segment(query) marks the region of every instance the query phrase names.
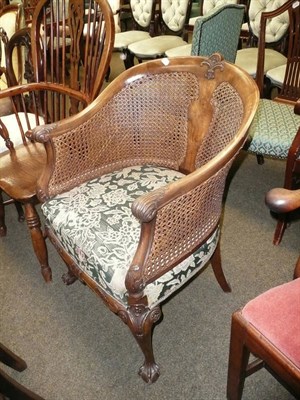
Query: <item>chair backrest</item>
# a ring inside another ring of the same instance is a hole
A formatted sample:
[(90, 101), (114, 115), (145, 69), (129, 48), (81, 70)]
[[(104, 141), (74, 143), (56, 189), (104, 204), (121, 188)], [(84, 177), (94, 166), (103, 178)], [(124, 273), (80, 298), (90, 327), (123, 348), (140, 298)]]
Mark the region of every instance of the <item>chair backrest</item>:
[(224, 5), (231, 4), (239, 4), (240, 0), (201, 0), (200, 3), (200, 15), (206, 15), (216, 9)]
[(287, 41), (288, 45), (287, 56), (287, 63), (285, 75), (281, 91), (278, 96), (278, 99), (294, 102), (300, 98), (300, 33), (299, 29), (300, 23), (300, 4), (298, 0), (288, 0), (283, 3), (283, 5), (274, 11), (261, 13), (261, 26), (258, 47), (259, 52), (256, 76), (256, 80), (260, 90), (263, 94), (264, 70), (264, 54), (267, 41), (266, 42), (269, 21), (281, 19), (288, 22), (284, 29), (287, 29)]
[[(0, 22), (1, 50), (0, 67), (4, 72), (6, 68), (6, 46), (8, 41), (12, 36), (16, 32), (21, 28), (21, 20), (22, 22), (21, 13), (21, 4), (11, 4), (3, 7), (0, 11)], [(17, 52), (14, 54), (15, 60), (16, 75), (18, 76), (18, 81), (20, 84), (22, 74), (21, 65), (20, 54), (21, 53)], [(1, 78), (1, 83), (0, 87), (1, 89), (5, 88), (9, 86), (5, 78), (5, 73)]]
[(149, 31), (152, 35), (154, 31), (156, 0), (130, 0), (130, 8), (132, 16), (132, 23), (133, 21), (132, 28), (135, 30), (140, 30)]
[(236, 62), (235, 61), (240, 35), (241, 27), (243, 20), (245, 7), (242, 5), (228, 4), (213, 10), (205, 16), (200, 17), (196, 20), (193, 32), (191, 55), (197, 55), (208, 56), (213, 53), (218, 52), (222, 54), (225, 60), (232, 62)]
[(192, 4), (192, 0), (183, 0), (179, 2), (176, 0), (160, 0), (159, 5), (159, 15), (160, 29), (162, 34), (183, 35), (187, 29), (188, 23), (190, 16)]
[[(249, 24), (251, 34), (258, 38), (260, 34), (261, 26), (261, 17), (262, 13), (275, 11), (285, 3), (289, 0), (268, 0), (256, 1), (250, 1), (248, 12)], [(281, 41), (284, 37), (288, 29), (289, 23), (288, 13), (283, 13), (271, 19), (266, 21), (265, 35), (265, 39), (266, 43), (277, 43)]]
[[(114, 24), (111, 9), (106, 0), (88, 1), (88, 8), (84, 8), (84, 0), (59, 0), (41, 0), (35, 9), (30, 30), (31, 52), (25, 72), (28, 81), (33, 81), (30, 87), (21, 85), (8, 93), (2, 94), (11, 101), (14, 112), (11, 119), (5, 123), (3, 117), (0, 121), (1, 129), (0, 135), (4, 138), (6, 146), (12, 151), (13, 147), (20, 143), (28, 144), (24, 133), (37, 125), (58, 121), (77, 113), (94, 100), (100, 91), (109, 66), (113, 48), (114, 32)], [(14, 46), (8, 44), (11, 53)]]
[(36, 82), (45, 81), (63, 85), (82, 93), (88, 104), (98, 95), (110, 62), (110, 57), (105, 59), (110, 50), (110, 46), (114, 39), (114, 26), (110, 7), (106, 0), (89, 1), (63, 0), (58, 1), (44, 0), (38, 3), (34, 12), (31, 32), (32, 56)]
[(30, 27), (32, 22), (33, 15), (37, 4), (39, 0), (22, 0), (23, 11), (24, 17), (25, 26), (26, 26)]

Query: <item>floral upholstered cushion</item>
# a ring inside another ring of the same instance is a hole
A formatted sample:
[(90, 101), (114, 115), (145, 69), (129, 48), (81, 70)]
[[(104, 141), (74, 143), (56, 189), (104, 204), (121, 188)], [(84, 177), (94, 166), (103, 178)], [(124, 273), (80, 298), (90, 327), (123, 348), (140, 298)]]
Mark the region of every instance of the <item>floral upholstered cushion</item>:
[[(125, 305), (127, 304), (127, 296), (125, 284), (125, 278), (138, 245), (140, 234), (140, 222), (132, 215), (131, 206), (134, 200), (145, 193), (153, 190), (180, 179), (183, 175), (179, 172), (160, 167), (148, 166), (137, 166), (124, 169), (87, 182), (65, 193), (58, 195), (41, 206), (49, 227), (53, 231), (63, 247), (73, 258), (80, 269), (90, 276), (106, 293)], [(197, 252), (157, 280), (147, 286), (145, 290), (150, 305), (163, 300), (195, 273), (209, 260), (216, 246), (218, 239), (218, 230), (212, 234), (210, 238)]]
[(265, 99), (261, 99), (257, 110), (249, 130), (249, 135), (250, 143), (247, 150), (256, 154), (284, 159), (286, 159), (288, 154), (289, 149), (300, 125), (300, 115), (296, 115), (294, 112), (294, 106)]

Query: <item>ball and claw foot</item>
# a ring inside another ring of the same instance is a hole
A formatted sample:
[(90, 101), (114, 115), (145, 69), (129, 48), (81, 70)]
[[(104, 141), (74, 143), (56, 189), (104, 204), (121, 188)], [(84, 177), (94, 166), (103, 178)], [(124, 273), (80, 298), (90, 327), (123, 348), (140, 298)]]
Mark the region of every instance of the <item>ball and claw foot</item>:
[(160, 375), (159, 366), (155, 363), (146, 363), (146, 362), (140, 367), (139, 372), (139, 374), (143, 380), (147, 383), (152, 383), (156, 382)]
[(63, 284), (64, 283), (66, 285), (70, 285), (74, 283), (78, 278), (70, 271), (67, 272), (62, 275)]

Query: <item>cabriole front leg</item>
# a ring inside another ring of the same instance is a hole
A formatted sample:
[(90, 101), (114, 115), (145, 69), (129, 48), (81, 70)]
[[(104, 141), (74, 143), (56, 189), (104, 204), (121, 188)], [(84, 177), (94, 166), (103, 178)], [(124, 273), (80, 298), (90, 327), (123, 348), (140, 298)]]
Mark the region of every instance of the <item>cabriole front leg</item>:
[(52, 279), (52, 273), (48, 263), (48, 254), (45, 239), (41, 229), (41, 224), (40, 219), (36, 210), (32, 203), (24, 203), (25, 211), (25, 216), (28, 227), (30, 231), (33, 247), (35, 253), (37, 257), (41, 267), (41, 272), (46, 282), (50, 282)]
[(129, 327), (140, 347), (145, 357), (144, 363), (139, 370), (139, 374), (146, 383), (154, 383), (158, 378), (160, 374), (159, 368), (155, 361), (153, 352), (152, 339), (152, 333), (153, 325), (161, 318), (161, 310), (159, 305), (151, 309), (143, 305), (133, 305), (128, 307), (127, 311), (122, 311), (118, 314)]

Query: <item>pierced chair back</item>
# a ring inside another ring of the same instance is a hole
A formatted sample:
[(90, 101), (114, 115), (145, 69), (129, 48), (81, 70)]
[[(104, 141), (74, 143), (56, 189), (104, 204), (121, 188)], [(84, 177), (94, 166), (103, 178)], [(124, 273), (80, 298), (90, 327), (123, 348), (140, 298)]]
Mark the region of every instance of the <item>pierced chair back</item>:
[[(251, 76), (256, 77), (259, 61), (264, 57), (264, 62), (263, 77), (267, 71), (280, 66), (286, 63), (286, 52), (287, 36), (289, 24), (289, 12), (281, 12), (283, 5), (289, 0), (264, 0), (262, 1), (250, 1), (248, 12), (249, 22), (249, 47), (240, 49), (237, 53), (236, 64), (246, 70)], [(263, 53), (258, 47), (258, 41), (264, 48)], [(260, 76), (257, 81), (260, 83)]]
[[(45, 281), (51, 280), (51, 272), (48, 262), (45, 239), (41, 230), (40, 220), (35, 208), (37, 201), (35, 189), (37, 179), (45, 163), (45, 156), (44, 146), (33, 144), (26, 136), (26, 132), (37, 126), (62, 120), (77, 113), (93, 101), (99, 93), (110, 63), (114, 37), (114, 25), (112, 11), (106, 0), (88, 1), (68, 0), (42, 0), (36, 5), (30, 30), (31, 45), (30, 62), (32, 61), (33, 75), (33, 83), (16, 86), (0, 92), (0, 101), (5, 100), (11, 104), (12, 113), (0, 118), (0, 141), (4, 148), (1, 153), (0, 187), (10, 198), (22, 203), (25, 209), (25, 216), (31, 235), (33, 247), (39, 261)], [(0, 197), (0, 234), (5, 235), (6, 231), (3, 202)], [(25, 73), (30, 73), (30, 66)]]
[(255, 112), (259, 97), (255, 83), (248, 75), (233, 65), (223, 62), (220, 55), (216, 54), (208, 58), (192, 57), (157, 60), (143, 63), (125, 71), (110, 84), (88, 108), (66, 121), (45, 127), (38, 127), (29, 134), (31, 139), (46, 144), (47, 164), (38, 182), (37, 191), (47, 223), (46, 232), (68, 266), (68, 272), (64, 277), (65, 283), (71, 283), (78, 278), (85, 283), (104, 300), (112, 311), (120, 316), (129, 327), (144, 353), (145, 361), (139, 373), (146, 382), (153, 382), (159, 377), (159, 369), (154, 360), (151, 335), (153, 325), (161, 315), (160, 304), (176, 291), (211, 260), (216, 278), (224, 291), (231, 291), (222, 271), (218, 241), (223, 192), (227, 173), (234, 159), (247, 137), (247, 130)]

